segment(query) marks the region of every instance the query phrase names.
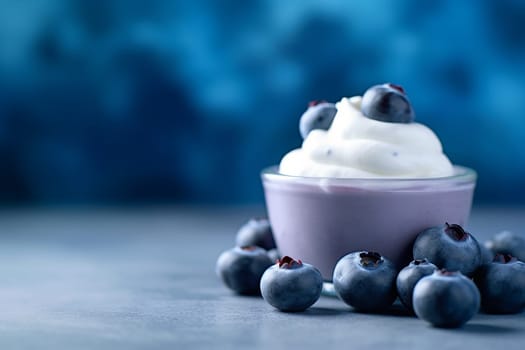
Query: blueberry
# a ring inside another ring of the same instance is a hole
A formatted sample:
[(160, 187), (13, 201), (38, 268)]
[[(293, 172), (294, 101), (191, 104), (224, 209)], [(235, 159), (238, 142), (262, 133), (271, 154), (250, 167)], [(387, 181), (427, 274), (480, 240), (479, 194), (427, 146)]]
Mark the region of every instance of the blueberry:
[(412, 300), (414, 287), (420, 279), (433, 273), (438, 268), (426, 259), (421, 260), (414, 260), (407, 266), (400, 271), (396, 280), (396, 284), (398, 295), (401, 301), (408, 309), (413, 311), (413, 307)]
[(239, 229), (236, 236), (236, 244), (238, 247), (249, 246), (257, 246), (262, 248), (268, 250), (276, 248), (271, 226), (267, 218), (252, 218)]
[(437, 327), (451, 328), (460, 327), (473, 317), (479, 311), (480, 305), (480, 294), (473, 281), (458, 272), (449, 272), (445, 270), (436, 270), (432, 275), (424, 277), (415, 285), (413, 296), (413, 304), (414, 310), (417, 316)]
[(386, 83), (388, 84), (377, 85), (370, 87), (364, 94), (361, 103), (361, 112), (368, 118), (384, 122), (401, 123), (409, 123), (413, 121), (415, 117), (415, 114), (409, 101), (402, 87), (394, 84)]
[(481, 253), (479, 245), (476, 239), (459, 225), (446, 223), (444, 226), (439, 226), (430, 228), (420, 233), (415, 240), (413, 247), (413, 255), (414, 259), (427, 259), (439, 268), (443, 268), (452, 271), (459, 271), (470, 278), (481, 263)]
[(493, 251), (494, 253), (507, 254), (511, 255), (515, 257), (519, 260), (525, 262), (525, 236), (520, 235), (510, 231), (502, 231), (494, 236), (493, 239), (486, 242), (486, 247)]
[(281, 311), (296, 312), (305, 310), (315, 303), (319, 298), (321, 294), (323, 283), (322, 275), (316, 268), (309, 264), (303, 263), (299, 260), (295, 260), (288, 256), (285, 256), (272, 266), (265, 271), (260, 282), (260, 287), (261, 293), (265, 301)]
[(314, 101), (310, 103), (308, 109), (304, 112), (300, 119), (299, 129), (302, 137), (306, 138), (310, 131), (317, 129), (328, 130), (336, 114), (337, 110), (334, 104), (323, 101)]
[(396, 298), (396, 288), (395, 283), (397, 272), (393, 263), (376, 252), (370, 252), (362, 251), (348, 254), (340, 259), (336, 264), (333, 275), (333, 283), (335, 291), (342, 300), (349, 305), (360, 311), (369, 312), (380, 311), (390, 306)]
[(267, 254), (271, 261), (275, 262), (281, 258), (281, 256), (277, 248), (275, 248), (267, 251)]
[(260, 293), (259, 286), (261, 277), (266, 269), (273, 264), (264, 249), (254, 246), (248, 247), (236, 247), (222, 253), (219, 257), (216, 264), (216, 272), (226, 286), (232, 290), (240, 294), (254, 295)]
[(488, 264), (492, 262), (495, 256), (494, 252), (486, 246), (488, 245), (486, 244), (479, 244), (481, 256), (481, 263), (479, 264), (483, 265)]
[(525, 309), (525, 263), (509, 255), (498, 254), (490, 264), (483, 265), (476, 274), (474, 280), (481, 294), (481, 305), (483, 310), (488, 313), (504, 314), (513, 313), (519, 313)]

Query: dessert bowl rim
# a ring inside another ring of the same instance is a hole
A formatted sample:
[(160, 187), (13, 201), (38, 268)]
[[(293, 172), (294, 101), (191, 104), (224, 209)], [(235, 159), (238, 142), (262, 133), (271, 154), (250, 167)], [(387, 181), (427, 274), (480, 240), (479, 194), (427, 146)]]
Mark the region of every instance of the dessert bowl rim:
[(449, 182), (462, 183), (475, 183), (477, 179), (477, 172), (470, 168), (458, 165), (453, 166), (454, 172), (451, 176), (436, 177), (414, 178), (386, 177), (364, 178), (339, 178), (327, 177), (297, 176), (278, 173), (279, 165), (273, 165), (263, 169), (260, 174), (264, 181), (309, 183), (316, 184), (320, 182), (328, 183), (336, 185), (354, 185), (359, 183), (380, 184), (427, 184), (451, 183)]

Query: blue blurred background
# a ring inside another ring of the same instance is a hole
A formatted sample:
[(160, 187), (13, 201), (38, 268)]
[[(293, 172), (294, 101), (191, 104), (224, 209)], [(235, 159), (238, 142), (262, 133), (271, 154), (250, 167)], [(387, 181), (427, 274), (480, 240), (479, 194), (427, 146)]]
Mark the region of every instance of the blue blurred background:
[(284, 153), (300, 145), (297, 121), (310, 99), (338, 100), (343, 96), (359, 95), (371, 85), (388, 81), (404, 85), (414, 105), (418, 120), (436, 130), (453, 162), (475, 168), (480, 172), (476, 203), (525, 204), (525, 2), (516, 0), (484, 1), (429, 1), (407, 0), (328, 1), (230, 0), (219, 1), (121, 0), (82, 0), (0, 1), (0, 203), (9, 204), (199, 203), (204, 204), (263, 203), (259, 169), (278, 162)]

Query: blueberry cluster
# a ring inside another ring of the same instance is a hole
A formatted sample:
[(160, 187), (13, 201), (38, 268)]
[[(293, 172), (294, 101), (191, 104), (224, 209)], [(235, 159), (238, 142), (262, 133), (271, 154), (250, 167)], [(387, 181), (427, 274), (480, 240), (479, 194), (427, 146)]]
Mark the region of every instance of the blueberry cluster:
[[(479, 244), (475, 238), (458, 225), (447, 225), (427, 229), (417, 237), (413, 249), (414, 257), (424, 256), (439, 267), (450, 271), (454, 271), (473, 279), (463, 279), (464, 283), (475, 284), (477, 288), (476, 293), (480, 293), (481, 301), (481, 309), (488, 313), (519, 313), (525, 309), (525, 237), (508, 231), (501, 232), (483, 244)], [(416, 288), (413, 293), (413, 302), (426, 292)], [(418, 315), (426, 311), (414, 306), (414, 310)], [(457, 275), (444, 273), (444, 276), (458, 277)], [(465, 300), (455, 302), (464, 305)], [(455, 326), (454, 322), (448, 326)], [(448, 322), (452, 322), (451, 316)]]
[[(485, 312), (498, 314), (519, 313), (525, 309), (525, 237), (506, 231), (499, 233), (484, 244), (480, 244), (473, 235), (463, 229), (460, 225), (447, 223), (443, 225), (429, 228), (419, 233), (413, 245), (413, 261), (399, 271), (389, 259), (376, 252), (366, 251), (352, 252), (340, 258), (334, 269), (332, 281), (335, 293), (342, 301), (360, 312), (379, 312), (391, 307), (397, 296), (404, 306), (420, 318), (437, 327), (452, 328), (461, 326), (468, 321), (481, 309)], [(294, 312), (306, 310), (318, 300), (323, 289), (323, 281), (320, 273), (314, 266), (287, 256), (279, 258), (269, 221), (261, 218), (249, 220), (238, 232), (236, 241), (238, 246), (221, 254), (217, 262), (217, 273), (227, 287), (240, 294), (261, 294), (265, 301), (281, 311)]]
[(479, 310), (480, 296), (475, 284), (460, 272), (450, 272), (444, 269), (440, 270), (432, 263), (425, 259), (416, 259), (398, 273), (394, 265), (386, 258), (377, 253), (367, 252), (358, 252), (349, 254), (339, 260), (335, 268), (333, 278), (334, 287), (337, 294), (343, 301), (357, 310), (368, 312), (376, 312), (384, 310), (392, 304), (397, 295), (406, 307), (414, 311), (417, 316), (437, 327), (459, 327), (470, 319)]
[(216, 264), (216, 272), (226, 286), (232, 290), (240, 294), (251, 295), (260, 294), (259, 284), (262, 276), (266, 269), (272, 265), (276, 258), (278, 259), (279, 255), (276, 249), (270, 224), (268, 220), (264, 218), (252, 218), (239, 229), (236, 238), (236, 246), (222, 253), (219, 257)]
[(318, 269), (311, 265), (287, 256), (281, 258), (274, 242), (272, 231), (269, 221), (264, 218), (252, 218), (237, 231), (236, 247), (222, 253), (219, 257), (216, 266), (216, 272), (226, 286), (238, 294), (260, 294), (269, 304), (282, 311), (291, 312), (304, 311), (316, 302), (321, 295), (323, 284), (322, 276)]

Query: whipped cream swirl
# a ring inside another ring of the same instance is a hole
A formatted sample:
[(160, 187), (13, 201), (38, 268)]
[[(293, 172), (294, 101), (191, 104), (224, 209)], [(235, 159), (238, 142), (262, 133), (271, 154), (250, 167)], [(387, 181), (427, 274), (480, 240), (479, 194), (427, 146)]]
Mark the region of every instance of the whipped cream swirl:
[(366, 117), (360, 112), (361, 96), (357, 96), (349, 98), (344, 98), (336, 104), (337, 113), (329, 130), (312, 130), (303, 142), (302, 148), (296, 149), (285, 155), (281, 161), (279, 170), (281, 174), (297, 176), (339, 178), (424, 178), (449, 176), (453, 174), (453, 166), (443, 151), (441, 143), (433, 131), (420, 123), (394, 123), (378, 121)]

